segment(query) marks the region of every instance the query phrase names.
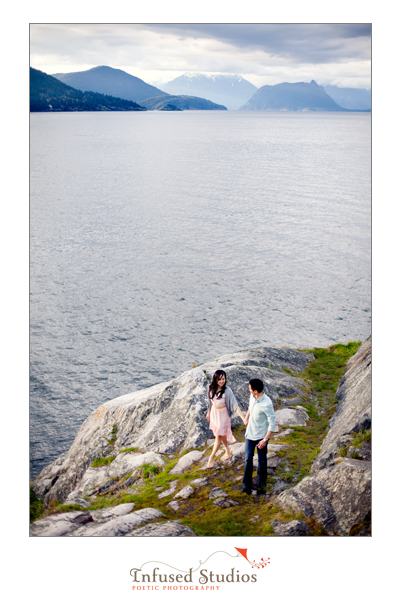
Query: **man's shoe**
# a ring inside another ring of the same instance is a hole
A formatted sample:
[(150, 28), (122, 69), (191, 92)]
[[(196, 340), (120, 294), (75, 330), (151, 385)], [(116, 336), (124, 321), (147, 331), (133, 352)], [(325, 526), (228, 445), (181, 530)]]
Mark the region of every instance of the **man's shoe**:
[(261, 487), (257, 489), (257, 495), (266, 495), (266, 489), (265, 487)]
[(246, 495), (250, 495), (252, 494), (251, 490), (249, 490), (244, 488), (240, 491), (243, 493), (248, 494)]

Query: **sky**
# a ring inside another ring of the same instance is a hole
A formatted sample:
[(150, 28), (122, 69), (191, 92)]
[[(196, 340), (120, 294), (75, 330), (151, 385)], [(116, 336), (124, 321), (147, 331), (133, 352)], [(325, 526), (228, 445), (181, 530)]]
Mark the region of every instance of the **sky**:
[(197, 72), (211, 74), (239, 74), (258, 87), (285, 82), (309, 81), (313, 79), (320, 85), (332, 84), (340, 87), (371, 88), (371, 24), (334, 24), (30, 24), (30, 65), (48, 74), (77, 72), (103, 65), (121, 69), (154, 85), (169, 81), (187, 72)]

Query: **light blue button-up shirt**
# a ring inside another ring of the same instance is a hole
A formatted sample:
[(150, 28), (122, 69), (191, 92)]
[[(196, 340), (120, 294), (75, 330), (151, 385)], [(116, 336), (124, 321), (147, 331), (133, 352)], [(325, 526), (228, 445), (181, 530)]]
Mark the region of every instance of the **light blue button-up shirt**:
[(267, 431), (274, 431), (276, 422), (276, 418), (273, 407), (272, 400), (264, 394), (257, 400), (250, 393), (250, 405), (249, 403), (250, 414), (249, 421), (246, 430), (245, 437), (251, 440), (259, 440), (265, 437)]

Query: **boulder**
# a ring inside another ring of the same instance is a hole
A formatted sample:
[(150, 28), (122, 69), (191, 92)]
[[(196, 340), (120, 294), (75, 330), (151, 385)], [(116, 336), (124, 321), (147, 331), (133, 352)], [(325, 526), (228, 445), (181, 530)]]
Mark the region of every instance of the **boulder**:
[(285, 409), (280, 409), (275, 412), (276, 418), (276, 424), (280, 426), (304, 426), (307, 424), (308, 416), (305, 410), (299, 410), (288, 408), (283, 408)]
[(222, 488), (218, 487), (214, 487), (210, 492), (209, 495), (209, 499), (213, 499), (223, 497), (227, 497), (228, 495)]
[(77, 511), (55, 514), (32, 523), (30, 527), (30, 535), (35, 537), (52, 536), (80, 537), (95, 536), (110, 537), (123, 536), (132, 531), (133, 527), (139, 526), (151, 520), (154, 520), (164, 515), (161, 511), (151, 508), (147, 508), (132, 512), (135, 503), (124, 503), (117, 506), (103, 509), (82, 512)]
[(351, 529), (360, 524), (368, 517), (371, 509), (371, 462), (361, 460), (345, 459), (339, 459), (335, 465), (321, 470), (314, 475), (305, 478), (294, 487), (283, 491), (273, 502), (285, 510), (295, 513), (303, 512), (306, 517), (314, 517), (329, 535), (349, 535)]
[(309, 528), (305, 522), (298, 520), (293, 520), (287, 523), (283, 523), (276, 519), (272, 523), (273, 528), (275, 536), (312, 536), (311, 532)]
[(203, 456), (204, 452), (196, 451), (192, 451), (185, 455), (180, 458), (177, 464), (173, 468), (170, 472), (172, 474), (180, 474), (187, 470), (196, 462), (200, 460)]
[(185, 499), (186, 499), (195, 492), (192, 486), (190, 485), (188, 485), (183, 488), (174, 496), (174, 500), (178, 498)]

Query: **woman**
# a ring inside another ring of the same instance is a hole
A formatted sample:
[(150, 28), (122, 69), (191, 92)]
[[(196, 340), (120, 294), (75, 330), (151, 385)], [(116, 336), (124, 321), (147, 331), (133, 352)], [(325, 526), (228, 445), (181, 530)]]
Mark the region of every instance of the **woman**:
[(228, 445), (228, 441), (232, 443), (236, 441), (231, 430), (231, 414), (236, 411), (244, 421), (244, 417), (231, 388), (226, 385), (226, 373), (222, 370), (217, 370), (214, 374), (208, 392), (208, 410), (206, 418), (210, 421), (210, 426), (215, 436), (215, 441), (213, 449), (208, 461), (207, 468), (212, 468), (214, 465), (214, 457), (222, 442), (225, 448), (226, 452), (222, 459), (226, 460), (231, 456), (232, 452)]

